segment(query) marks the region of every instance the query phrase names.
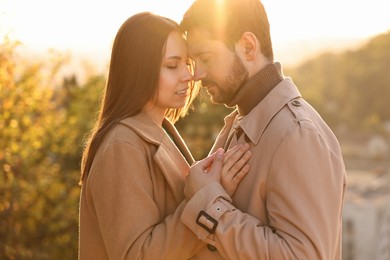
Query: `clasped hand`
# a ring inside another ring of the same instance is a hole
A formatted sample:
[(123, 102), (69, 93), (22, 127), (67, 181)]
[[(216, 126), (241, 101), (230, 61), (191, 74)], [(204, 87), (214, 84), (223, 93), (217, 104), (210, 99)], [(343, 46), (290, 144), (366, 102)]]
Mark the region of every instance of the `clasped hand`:
[(225, 153), (223, 149), (219, 148), (216, 152), (210, 155), (202, 160), (197, 162), (191, 166), (189, 173), (186, 178), (186, 182), (184, 191), (187, 200), (191, 199), (193, 195), (199, 191), (203, 187), (209, 183), (215, 181), (220, 182), (222, 186), (230, 197), (233, 195), (242, 179), (246, 176), (250, 169), (248, 162), (251, 156), (251, 152), (249, 151), (250, 145), (246, 143), (237, 145)]

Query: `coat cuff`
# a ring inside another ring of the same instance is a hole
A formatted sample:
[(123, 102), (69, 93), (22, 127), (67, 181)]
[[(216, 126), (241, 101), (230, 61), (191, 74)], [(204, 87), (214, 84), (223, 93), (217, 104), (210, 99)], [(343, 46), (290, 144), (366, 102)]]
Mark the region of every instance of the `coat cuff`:
[(182, 214), (181, 219), (182, 223), (188, 227), (197, 237), (203, 241), (213, 234), (213, 230), (218, 229), (218, 222), (221, 216), (227, 211), (234, 210), (234, 207), (230, 204), (231, 200), (230, 196), (225, 191), (219, 182), (211, 182), (198, 191), (187, 204)]

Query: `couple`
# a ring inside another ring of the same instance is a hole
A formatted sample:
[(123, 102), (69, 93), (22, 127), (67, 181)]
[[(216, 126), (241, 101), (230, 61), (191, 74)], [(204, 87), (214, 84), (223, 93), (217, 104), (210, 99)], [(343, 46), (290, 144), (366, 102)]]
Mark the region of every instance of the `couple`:
[[(195, 0), (179, 25), (169, 19), (148, 13), (140, 13), (129, 18), (118, 31), (113, 46), (108, 78), (99, 118), (83, 155), (82, 174), (82, 191), (80, 205), (80, 236), (79, 259), (337, 259), (341, 259), (342, 210), (346, 185), (346, 175), (339, 145), (332, 132), (312, 107), (304, 101), (291, 79), (283, 76), (280, 64), (274, 62), (269, 25), (264, 7), (259, 0)], [(198, 81), (207, 89), (213, 102), (237, 107), (228, 117), (208, 157), (198, 162), (194, 160), (173, 124), (179, 117), (184, 115), (198, 91)]]

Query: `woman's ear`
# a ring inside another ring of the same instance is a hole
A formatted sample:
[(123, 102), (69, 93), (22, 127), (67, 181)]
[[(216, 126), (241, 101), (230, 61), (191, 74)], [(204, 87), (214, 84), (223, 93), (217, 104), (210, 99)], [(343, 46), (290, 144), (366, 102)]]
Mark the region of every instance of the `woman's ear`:
[(241, 37), (238, 43), (239, 43), (239, 46), (238, 46), (241, 51), (243, 55), (244, 58), (248, 60), (254, 60), (259, 49), (259, 45), (258, 41), (256, 37), (253, 33), (249, 32), (244, 32)]

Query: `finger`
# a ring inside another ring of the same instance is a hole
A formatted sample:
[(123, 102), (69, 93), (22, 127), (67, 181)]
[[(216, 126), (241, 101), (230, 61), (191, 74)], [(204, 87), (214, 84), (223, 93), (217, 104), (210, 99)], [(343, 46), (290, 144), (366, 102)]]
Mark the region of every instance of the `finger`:
[(251, 156), (251, 152), (249, 151), (247, 151), (232, 167), (228, 170), (227, 175), (231, 175), (234, 176), (246, 165), (249, 160)]
[(213, 163), (215, 159), (216, 155), (216, 154), (218, 151), (215, 152), (209, 155), (203, 159), (197, 162), (196, 163), (197, 166), (195, 167), (201, 167), (202, 170), (204, 170), (210, 167)]
[(223, 166), (224, 154), (224, 150), (221, 148), (219, 148), (216, 152), (214, 158), (214, 159), (211, 166), (209, 173), (214, 174), (220, 174)]
[(221, 182), (223, 186), (227, 193), (231, 196), (233, 196), (239, 184), (244, 178), (249, 173), (250, 167), (247, 163), (245, 166), (241, 168), (241, 170), (234, 175), (226, 176), (221, 176)]
[[(247, 152), (250, 147), (250, 145), (246, 143), (247, 144), (243, 144), (239, 149), (235, 150), (233, 154), (230, 157), (224, 164), (223, 167), (223, 171), (226, 172), (230, 170), (243, 156)], [(248, 158), (244, 161), (246, 162), (249, 158)], [(242, 162), (241, 164), (241, 168), (243, 166)]]
[(247, 143), (243, 143), (245, 144), (238, 144), (236, 145), (232, 148), (228, 150), (225, 154), (225, 158), (224, 163), (225, 163), (233, 156), (238, 153), (238, 154), (242, 154), (246, 151), (250, 149), (250, 145)]
[(249, 173), (250, 167), (247, 163), (233, 178), (232, 181), (237, 184), (240, 183), (243, 178)]
[(225, 151), (224, 162), (225, 164), (237, 150), (242, 147), (242, 144), (237, 144), (239, 145), (235, 145), (234, 147), (230, 149), (226, 152)]

